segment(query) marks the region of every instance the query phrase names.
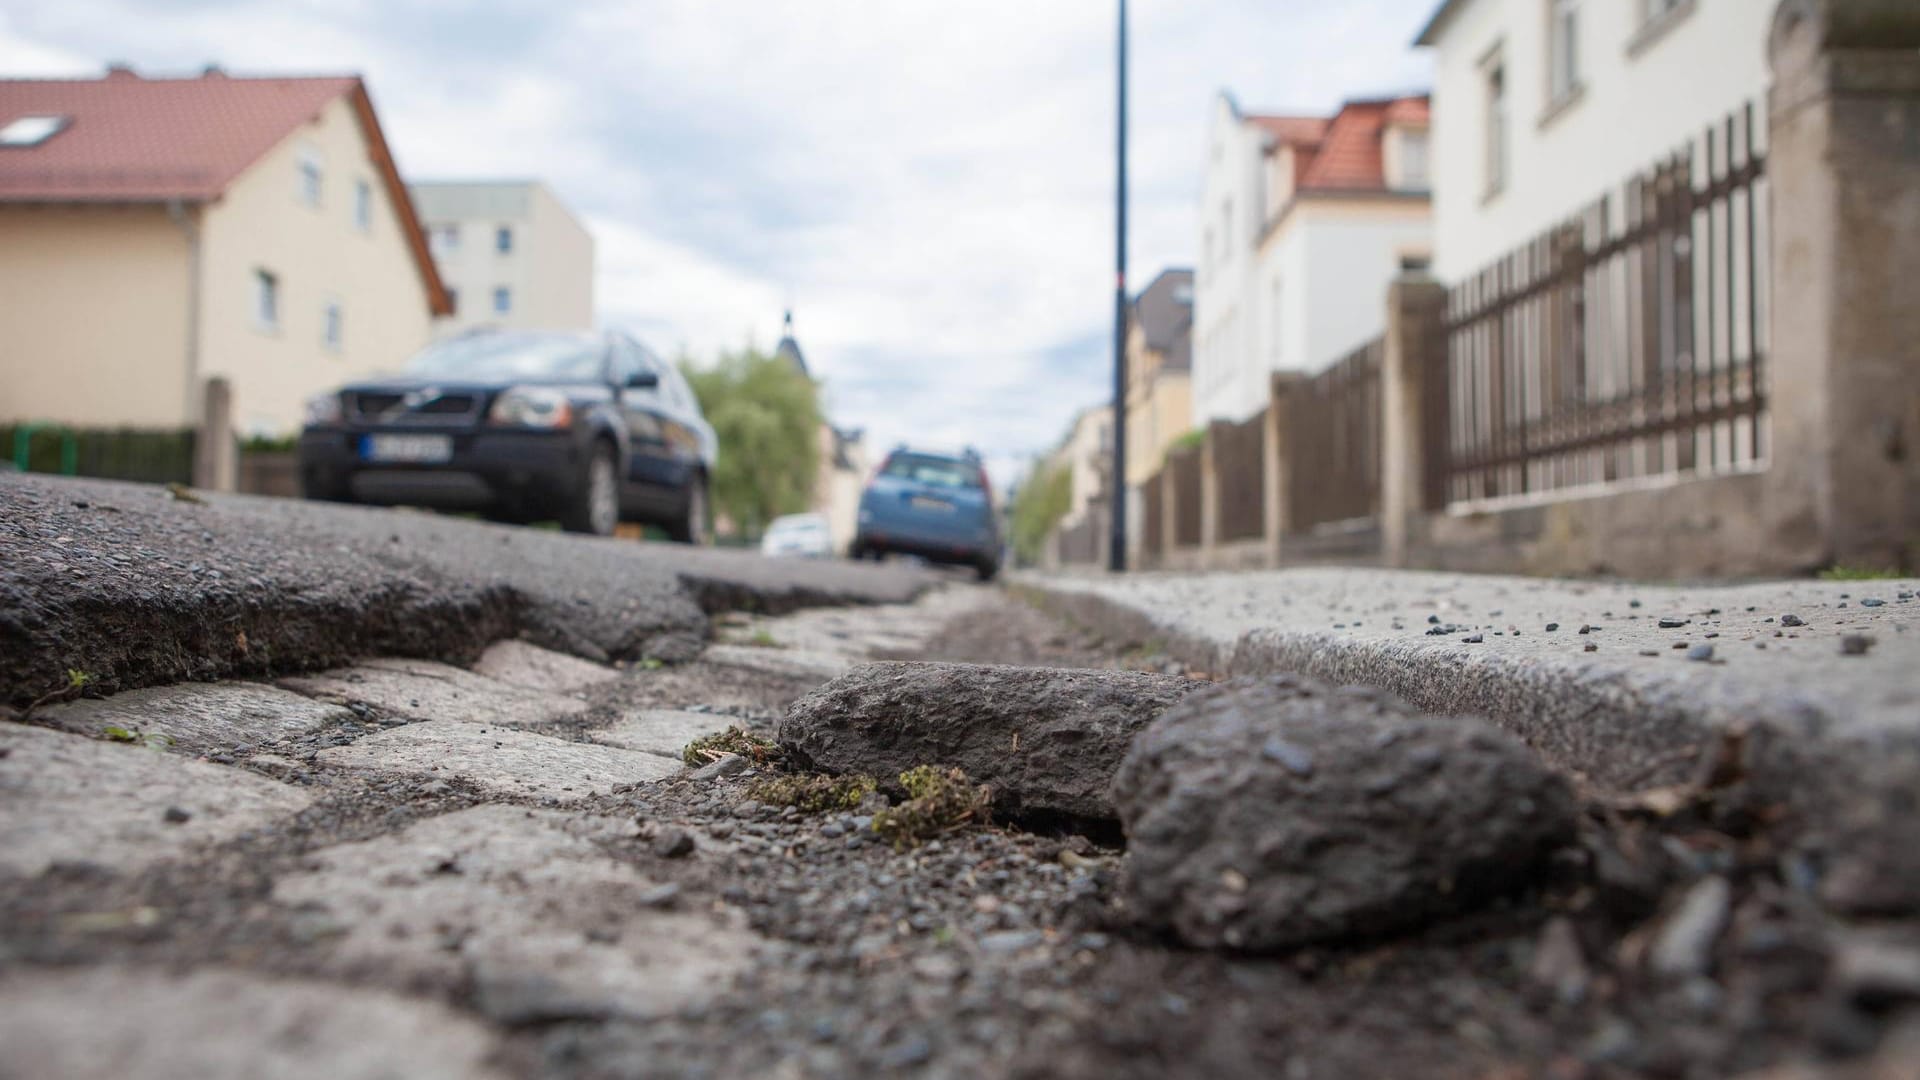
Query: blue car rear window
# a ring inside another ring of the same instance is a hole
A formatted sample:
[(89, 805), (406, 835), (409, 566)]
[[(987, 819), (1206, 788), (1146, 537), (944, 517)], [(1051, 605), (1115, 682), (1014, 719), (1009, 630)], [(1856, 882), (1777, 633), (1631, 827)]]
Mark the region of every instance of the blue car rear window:
[(891, 456), (883, 469), (883, 475), (910, 480), (926, 486), (959, 489), (977, 489), (982, 487), (981, 473), (978, 467), (970, 463), (932, 456), (908, 453)]

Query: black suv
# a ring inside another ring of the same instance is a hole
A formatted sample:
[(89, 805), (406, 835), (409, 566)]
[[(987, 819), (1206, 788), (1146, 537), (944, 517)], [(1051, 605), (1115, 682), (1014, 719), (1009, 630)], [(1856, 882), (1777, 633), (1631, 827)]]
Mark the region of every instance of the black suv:
[(306, 498), (477, 511), (508, 521), (558, 519), (567, 530), (605, 535), (622, 519), (659, 524), (677, 541), (699, 543), (707, 538), (707, 484), (716, 456), (716, 437), (679, 372), (627, 335), (479, 330), (438, 342), (415, 355), (397, 377), (355, 383), (309, 401), (299, 445), (300, 480)]

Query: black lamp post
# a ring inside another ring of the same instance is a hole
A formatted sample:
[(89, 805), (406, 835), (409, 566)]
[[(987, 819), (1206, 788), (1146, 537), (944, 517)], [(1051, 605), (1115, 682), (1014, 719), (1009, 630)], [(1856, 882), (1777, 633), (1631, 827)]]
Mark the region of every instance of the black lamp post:
[(1116, 279), (1114, 332), (1112, 492), (1109, 569), (1119, 573), (1126, 569), (1127, 542), (1126, 422), (1127, 372), (1126, 368), (1127, 296), (1126, 264), (1127, 258), (1127, 7), (1126, 0), (1118, 0), (1118, 66), (1116, 248)]

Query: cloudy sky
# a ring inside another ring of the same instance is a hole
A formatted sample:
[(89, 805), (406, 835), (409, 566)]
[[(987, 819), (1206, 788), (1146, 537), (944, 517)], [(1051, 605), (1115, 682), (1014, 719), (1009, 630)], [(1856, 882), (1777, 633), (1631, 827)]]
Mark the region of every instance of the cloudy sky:
[[(1003, 481), (1019, 458), (1053, 444), (1075, 411), (1104, 397), (1110, 376), (1113, 188), (1113, 7), (1107, 0), (0, 0), (0, 75), (91, 74), (120, 59), (149, 74), (186, 73), (214, 61), (236, 74), (362, 72), (405, 175), (411, 178), (541, 177), (587, 221), (598, 239), (599, 315), (669, 353), (685, 350), (698, 360), (751, 341), (770, 347), (787, 304), (836, 421), (866, 428), (882, 447), (903, 440), (982, 447)], [(1211, 95), (1225, 87), (1247, 108), (1330, 110), (1343, 98), (1426, 86), (1429, 63), (1408, 45), (1436, 0), (1134, 0), (1131, 282), (1193, 260), (1205, 119)]]

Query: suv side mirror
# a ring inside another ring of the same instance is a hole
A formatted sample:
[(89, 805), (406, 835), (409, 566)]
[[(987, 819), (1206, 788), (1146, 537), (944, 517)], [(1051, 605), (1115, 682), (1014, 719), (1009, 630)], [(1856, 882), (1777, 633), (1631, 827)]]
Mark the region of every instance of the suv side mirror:
[(625, 383), (625, 387), (639, 389), (650, 389), (659, 386), (660, 378), (657, 372), (642, 370), (629, 375)]

